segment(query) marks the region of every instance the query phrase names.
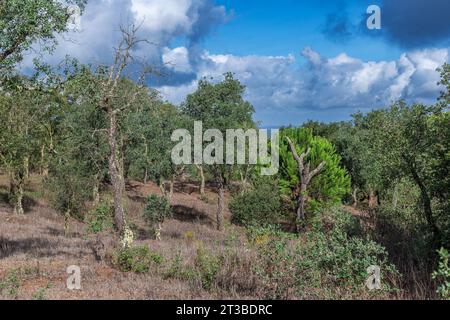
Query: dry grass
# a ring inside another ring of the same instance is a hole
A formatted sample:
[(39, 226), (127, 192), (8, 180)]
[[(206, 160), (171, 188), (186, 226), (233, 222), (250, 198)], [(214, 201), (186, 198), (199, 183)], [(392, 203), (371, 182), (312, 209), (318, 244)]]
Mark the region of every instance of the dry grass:
[[(209, 299), (217, 297), (204, 290), (192, 290), (192, 286), (186, 281), (174, 279), (166, 279), (157, 273), (142, 275), (122, 273), (110, 267), (105, 259), (99, 259), (99, 243), (103, 253), (113, 250), (114, 238), (106, 233), (95, 235), (86, 234), (84, 223), (74, 220), (70, 224), (70, 237), (64, 237), (64, 219), (41, 199), (30, 201), (24, 216), (13, 215), (11, 207), (0, 197), (0, 279), (4, 279), (13, 271), (18, 271), (19, 284), (17, 292), (13, 297), (5, 292), (0, 292), (0, 299), (32, 299), (37, 297), (37, 292), (42, 291), (46, 299)], [(129, 220), (139, 227), (137, 245), (148, 245), (152, 251), (164, 253), (166, 260), (178, 254), (186, 261), (191, 261), (195, 258), (198, 243), (202, 242), (207, 250), (218, 251), (225, 246), (240, 245), (239, 240), (230, 241), (230, 234), (242, 234), (237, 227), (227, 226), (226, 232), (218, 232), (214, 227), (216, 206), (199, 200), (197, 194), (175, 193), (172, 203), (175, 209), (175, 218), (164, 223), (161, 242), (150, 239), (147, 235), (146, 227), (140, 216), (147, 195), (160, 192), (158, 187), (152, 184), (144, 185), (133, 181), (127, 188), (126, 206)], [(82, 272), (82, 291), (71, 291), (66, 289), (66, 268), (71, 265), (79, 265)], [(35, 176), (27, 187), (27, 194), (39, 194), (40, 182)], [(8, 180), (0, 175), (0, 194), (6, 192)], [(213, 198), (213, 190), (208, 190), (208, 197)], [(225, 216), (231, 216), (228, 211)]]

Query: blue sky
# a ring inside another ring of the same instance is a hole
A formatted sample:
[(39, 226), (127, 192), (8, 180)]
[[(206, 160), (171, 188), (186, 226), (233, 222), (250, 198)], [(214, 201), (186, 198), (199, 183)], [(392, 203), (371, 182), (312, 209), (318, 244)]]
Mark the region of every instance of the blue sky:
[[(199, 79), (206, 77), (219, 81), (224, 73), (231, 71), (247, 88), (246, 97), (256, 108), (255, 118), (265, 126), (298, 125), (307, 120), (332, 121), (349, 119), (352, 113), (384, 107), (397, 100), (404, 99), (409, 102), (433, 103), (439, 94), (437, 67), (450, 60), (450, 1), (444, 0), (193, 0), (91, 0), (81, 18), (81, 28), (64, 36), (49, 62), (56, 64), (68, 54), (86, 63), (97, 64), (110, 64), (112, 47), (119, 41), (118, 25), (131, 21), (142, 24), (140, 35), (156, 44), (137, 48), (133, 54), (163, 69), (165, 78), (153, 77), (148, 84), (159, 90), (163, 98), (175, 104), (181, 104), (187, 95), (195, 90)], [(366, 26), (367, 7), (374, 4), (381, 8), (382, 29), (369, 31)], [(31, 67), (32, 55), (23, 62), (23, 68)]]
[(230, 21), (211, 34), (205, 41), (205, 46), (211, 53), (229, 53), (237, 55), (246, 55), (250, 54), (263, 55), (285, 55), (293, 53), (299, 54), (302, 48), (309, 46), (320, 52), (326, 57), (332, 57), (346, 51), (351, 56), (366, 60), (377, 60), (396, 59), (400, 54), (402, 50), (393, 47), (381, 39), (375, 39), (368, 37), (358, 37), (349, 43), (335, 42), (329, 40), (322, 32), (328, 15), (341, 11), (342, 13), (352, 17), (352, 22), (357, 23), (366, 12), (367, 7), (371, 4), (380, 4), (375, 1), (362, 0), (358, 1), (322, 1), (307, 0), (303, 1), (295, 0), (264, 1), (250, 0), (241, 1), (224, 0), (216, 2), (234, 10)]

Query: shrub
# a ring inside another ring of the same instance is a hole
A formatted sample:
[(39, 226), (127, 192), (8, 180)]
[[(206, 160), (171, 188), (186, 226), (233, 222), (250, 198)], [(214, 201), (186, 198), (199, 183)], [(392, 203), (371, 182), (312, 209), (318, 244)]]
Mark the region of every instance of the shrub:
[(113, 208), (112, 204), (108, 201), (104, 201), (99, 203), (96, 208), (88, 213), (85, 217), (85, 221), (88, 226), (88, 232), (93, 233), (98, 233), (103, 231), (107, 229), (113, 229)]
[(151, 229), (151, 232), (156, 232), (154, 231), (160, 230), (160, 224), (164, 222), (165, 219), (172, 217), (173, 213), (168, 200), (164, 197), (155, 195), (152, 195), (147, 198), (147, 202), (143, 212), (143, 216), (145, 220), (149, 225)]
[(281, 208), (281, 201), (276, 183), (276, 182), (267, 178), (266, 179), (260, 178), (255, 184), (253, 188), (241, 194), (234, 196), (230, 204), (230, 209), (233, 215), (233, 223), (241, 225), (256, 225), (276, 223), (280, 216)]
[(440, 259), (437, 271), (433, 273), (433, 279), (439, 280), (440, 284), (438, 288), (437, 293), (444, 299), (450, 300), (450, 267), (449, 263), (450, 255), (447, 249), (442, 248), (439, 252)]
[(36, 300), (47, 300), (46, 296), (47, 290), (51, 289), (53, 284), (49, 283), (44, 287), (40, 288), (33, 294), (33, 299)]
[(21, 283), (19, 275), (19, 270), (13, 269), (7, 272), (5, 277), (4, 279), (0, 279), (0, 295), (7, 293), (6, 294), (6, 295), (12, 298), (16, 298), (18, 294), (18, 291)]
[(199, 246), (197, 250), (197, 254), (195, 258), (195, 269), (198, 273), (201, 281), (202, 287), (207, 290), (211, 288), (214, 281), (220, 269), (221, 263), (220, 265), (220, 260), (217, 256), (207, 253), (203, 247), (204, 246)]
[(368, 294), (365, 283), (368, 276), (367, 268), (373, 265), (379, 266), (382, 271), (382, 277), (383, 290), (374, 293), (383, 296), (393, 291), (390, 285), (390, 280), (398, 275), (396, 268), (388, 262), (388, 256), (384, 248), (371, 240), (360, 237), (356, 230), (354, 218), (343, 212), (337, 211), (320, 215), (322, 221), (315, 221), (313, 229), (305, 233), (300, 237), (282, 232), (273, 227), (249, 228), (247, 235), (250, 243), (256, 248), (258, 255), (253, 264), (253, 270), (258, 276), (261, 294), (263, 299), (284, 299), (297, 298), (308, 299), (337, 298), (334, 294), (338, 289), (340, 299), (351, 298), (359, 298), (364, 294)]
[(311, 229), (316, 232), (324, 232), (326, 233), (336, 229), (340, 230), (346, 233), (350, 237), (363, 235), (363, 231), (360, 223), (358, 219), (354, 216), (338, 207), (334, 207), (324, 210), (320, 210), (320, 214), (311, 219)]
[[(363, 287), (367, 278), (367, 268), (371, 266), (379, 266), (385, 276), (397, 274), (396, 268), (387, 261), (387, 254), (384, 248), (378, 244), (370, 240), (357, 237), (350, 237), (343, 231), (336, 229), (328, 234), (317, 232), (308, 234), (307, 246), (303, 246), (298, 247), (298, 253), (301, 257), (298, 267), (307, 266), (318, 270), (322, 273), (322, 278), (337, 285), (342, 285), (348, 287)], [(388, 289), (387, 282), (384, 289)]]
[(151, 265), (161, 265), (163, 262), (163, 257), (159, 254), (151, 252), (149, 248), (145, 246), (136, 246), (138, 247), (120, 249), (116, 254), (115, 260), (115, 264), (118, 269), (123, 272), (148, 273)]
[(170, 267), (165, 273), (164, 278), (168, 279), (171, 278), (182, 278), (182, 275), (184, 270), (183, 259), (180, 252), (176, 252), (178, 253), (171, 259)]
[(287, 238), (292, 239), (296, 236), (285, 233), (278, 227), (274, 225), (264, 225), (262, 226), (249, 226), (246, 230), (246, 235), (248, 240), (250, 244), (258, 246), (258, 245), (262, 245), (267, 244), (270, 240), (274, 239)]
[[(279, 237), (273, 235), (267, 234), (268, 239), (265, 243), (261, 241), (256, 241), (258, 256), (253, 266), (253, 271), (259, 280), (261, 288), (260, 289), (263, 299), (269, 299), (273, 300), (284, 299), (289, 299), (293, 297), (298, 287), (297, 278), (297, 270), (295, 270), (295, 253), (292, 249), (292, 240), (288, 235)], [(261, 239), (260, 235), (257, 239)]]

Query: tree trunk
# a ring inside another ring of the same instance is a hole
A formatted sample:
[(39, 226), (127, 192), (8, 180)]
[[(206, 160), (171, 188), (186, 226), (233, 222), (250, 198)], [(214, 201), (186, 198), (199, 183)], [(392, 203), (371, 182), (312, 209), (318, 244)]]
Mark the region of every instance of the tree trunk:
[(223, 219), (225, 204), (225, 191), (223, 178), (220, 178), (218, 185), (218, 199), (217, 220), (217, 230), (222, 231), (223, 229)]
[(98, 178), (96, 175), (93, 188), (93, 193), (92, 193), (94, 205), (98, 205), (100, 202), (100, 195), (99, 188), (100, 190)]
[(44, 143), (41, 147), (40, 152), (40, 164), (41, 162), (40, 173), (43, 177), (44, 176), (44, 172), (47, 173), (48, 173), (48, 170), (44, 167), (46, 167), (45, 158), (45, 145)]
[(20, 173), (18, 174), (12, 174), (10, 175), (10, 179), (9, 196), (13, 203), (12, 204), (14, 208), (12, 213), (19, 215), (24, 215), (23, 200), (24, 191), (23, 189), (24, 179), (23, 175)]
[(148, 170), (149, 169), (145, 168), (144, 175), (144, 185), (146, 185), (148, 181)]
[(204, 166), (198, 165), (197, 168), (200, 174), (201, 181), (200, 190), (200, 195), (203, 196), (205, 195), (205, 177), (203, 167)]
[(421, 192), (421, 196), (426, 220), (428, 225), (434, 236), (434, 243), (436, 246), (440, 245), (441, 239), (440, 230), (435, 221), (433, 215), (431, 200), (431, 198), (428, 193), (427, 189), (416, 170), (414, 165), (410, 165), (410, 170), (412, 174), (413, 179), (419, 188)]
[(166, 182), (164, 180), (160, 179), (159, 182), (159, 187), (161, 192), (164, 197), (167, 197), (166, 184)]
[(145, 168), (144, 171), (144, 185), (146, 185), (148, 180), (148, 148), (147, 141), (145, 137), (146, 136), (142, 136), (142, 137), (144, 141), (144, 147), (145, 149), (144, 154), (146, 162)]
[(357, 208), (358, 204), (358, 188), (355, 188), (352, 194), (353, 202), (353, 207), (356, 208)]
[(394, 209), (396, 209), (398, 204), (398, 189), (396, 184), (394, 188), (393, 195), (392, 204)]
[(69, 223), (71, 211), (72, 210), (68, 209), (65, 214), (64, 217), (64, 231), (65, 237), (68, 237), (70, 232), (70, 227)]
[(15, 201), (14, 210), (14, 214), (22, 215), (24, 214), (23, 203), (23, 188), (22, 184), (18, 184), (20, 185), (16, 186), (15, 195)]
[(374, 190), (370, 190), (369, 195), (369, 208), (372, 209), (376, 208), (378, 203), (378, 199), (375, 191)]
[(301, 183), (301, 190), (298, 197), (297, 218), (297, 232), (300, 232), (301, 228), (302, 227), (298, 224), (301, 222), (305, 221), (306, 217), (306, 209), (307, 189), (307, 184), (303, 183)]
[(241, 194), (243, 194), (248, 190), (249, 186), (248, 180), (249, 166), (246, 166), (246, 167), (243, 174), (242, 170), (239, 171), (239, 172), (241, 180)]
[(123, 177), (121, 177), (121, 173), (119, 161), (118, 157), (117, 140), (117, 122), (116, 115), (111, 109), (108, 113), (110, 122), (109, 133), (108, 137), (110, 150), (109, 161), (109, 172), (111, 180), (113, 190), (114, 206), (114, 220), (116, 229), (120, 234), (122, 236), (124, 232), (124, 211), (122, 203), (123, 189)]
[(162, 227), (161, 223), (158, 223), (158, 225), (156, 229), (155, 230), (155, 237), (157, 241), (161, 241), (161, 235)]
[(30, 175), (29, 170), (29, 157), (25, 157), (24, 160), (24, 171), (25, 179), (28, 179)]
[(169, 183), (169, 201), (173, 198), (174, 190), (174, 178), (172, 177)]

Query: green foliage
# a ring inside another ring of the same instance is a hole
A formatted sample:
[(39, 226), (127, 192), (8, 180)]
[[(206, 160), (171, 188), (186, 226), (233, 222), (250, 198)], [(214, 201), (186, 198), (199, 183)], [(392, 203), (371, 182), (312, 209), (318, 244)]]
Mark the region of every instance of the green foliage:
[(403, 178), (410, 178), (420, 191), (421, 201), (421, 211), (430, 231), (434, 233), (434, 243), (439, 244), (442, 240), (442, 217), (446, 211), (438, 208), (444, 208), (448, 203), (449, 196), (448, 192), (449, 188), (448, 171), (450, 143), (446, 141), (450, 133), (447, 125), (443, 125), (444, 122), (448, 124), (449, 116), (440, 106), (434, 106), (414, 105), (410, 107), (401, 102), (386, 110), (375, 111), (368, 115), (367, 121), (371, 122), (373, 136), (375, 141), (374, 149), (378, 156), (374, 159), (381, 167), (381, 175), (386, 185), (391, 185)]
[(93, 233), (97, 233), (101, 232), (105, 230), (113, 230), (113, 205), (108, 201), (104, 201), (99, 203), (95, 209), (89, 212), (85, 217), (85, 221), (87, 224), (88, 232)]
[(160, 254), (155, 253), (151, 252), (147, 246), (139, 246), (137, 247), (127, 248), (119, 250), (116, 254), (115, 260), (115, 264), (118, 269), (123, 272), (144, 273), (148, 273), (152, 264), (157, 266), (162, 264), (164, 259)]
[(85, 209), (86, 201), (95, 200), (94, 190), (98, 189), (107, 172), (107, 164), (108, 144), (102, 130), (106, 125), (106, 121), (93, 102), (94, 97), (88, 97), (98, 91), (98, 87), (91, 72), (84, 67), (78, 65), (77, 61), (66, 61), (67, 65), (62, 72), (72, 74), (63, 84), (63, 96), (57, 108), (52, 109), (51, 121), (47, 123), (48, 131), (52, 133), (49, 138), (48, 155), (44, 157), (42, 166), (48, 169), (49, 175), (46, 180), (48, 188), (51, 192), (53, 206), (59, 211), (65, 213), (69, 210), (72, 215), (79, 216)]
[(361, 226), (360, 220), (356, 217), (350, 214), (339, 207), (332, 207), (321, 211), (320, 215), (318, 215), (312, 219), (311, 224), (311, 228), (314, 232), (325, 233), (329, 232), (336, 229), (342, 231), (350, 237), (360, 237), (365, 233)]
[(170, 265), (168, 269), (165, 273), (164, 276), (166, 279), (171, 278), (179, 278), (183, 273), (184, 272), (183, 259), (180, 252), (177, 252), (172, 258), (170, 262)]
[(266, 229), (254, 230), (249, 234), (249, 239), (256, 247), (258, 251), (258, 258), (254, 264), (255, 271), (260, 279), (265, 289), (266, 299), (285, 299), (291, 296), (300, 296), (314, 298), (330, 295), (329, 298), (333, 297), (332, 292), (338, 287), (342, 295), (338, 298), (361, 296), (366, 293), (365, 282), (367, 278), (367, 268), (373, 265), (381, 266), (382, 274), (383, 291), (379, 292), (380, 295), (393, 291), (389, 281), (399, 275), (395, 267), (389, 263), (387, 254), (384, 248), (373, 241), (356, 236), (351, 236), (354, 232), (354, 222), (349, 215), (338, 210), (330, 216), (325, 214), (321, 216), (324, 220), (332, 218), (333, 223), (331, 227), (328, 220), (320, 224), (316, 223), (315, 229), (306, 233), (301, 240), (275, 230)]
[(48, 289), (52, 288), (52, 284), (50, 283), (48, 283), (45, 287), (41, 288), (38, 289), (33, 295), (33, 299), (36, 300), (43, 301), (41, 300), (46, 300), (46, 294)]
[(437, 271), (433, 273), (433, 279), (439, 280), (440, 284), (437, 291), (440, 296), (444, 299), (450, 300), (450, 267), (449, 263), (450, 255), (447, 249), (442, 248), (439, 252), (438, 251), (440, 259)]
[(195, 264), (195, 270), (198, 274), (203, 288), (207, 290), (211, 289), (213, 283), (220, 269), (221, 263), (220, 265), (220, 260), (217, 256), (207, 253), (202, 245), (197, 248), (197, 253), (195, 259), (194, 266)]
[(247, 239), (250, 244), (258, 246), (267, 244), (270, 241), (274, 239), (281, 239), (279, 238), (288, 239), (295, 239), (295, 236), (283, 232), (277, 225), (270, 225), (255, 226), (257, 225), (250, 226), (246, 228), (246, 233)]
[(154, 226), (159, 223), (163, 223), (165, 219), (170, 218), (173, 213), (171, 208), (169, 202), (166, 197), (159, 196), (155, 195), (150, 195), (147, 199), (146, 205), (144, 209), (143, 216), (146, 221), (150, 226)]
[(30, 173), (39, 161), (39, 151), (44, 142), (46, 131), (44, 124), (50, 114), (41, 106), (52, 103), (52, 95), (41, 92), (32, 92), (23, 88), (21, 84), (30, 84), (29, 79), (21, 78), (19, 82), (7, 87), (1, 89), (0, 96), (0, 168), (8, 175), (10, 182), (9, 198), (13, 206), (16, 213), (23, 213), (22, 202), (24, 191), (24, 187), (27, 182)]
[(353, 286), (363, 287), (367, 277), (367, 268), (374, 265), (379, 266), (385, 275), (396, 275), (396, 268), (388, 262), (387, 254), (384, 248), (375, 242), (356, 237), (350, 237), (344, 232), (335, 228), (331, 233), (313, 233), (309, 235), (308, 246), (299, 250), (302, 258), (299, 266), (309, 267), (313, 264), (312, 269), (321, 271), (322, 275), (326, 277), (328, 281), (333, 281), (337, 285), (341, 283), (346, 287)]
[(145, 181), (151, 179), (156, 182), (160, 183), (166, 180), (171, 180), (176, 174), (179, 168), (173, 164), (171, 157), (171, 151), (175, 144), (171, 139), (172, 133), (177, 129), (184, 128), (188, 128), (192, 125), (186, 116), (182, 114), (175, 106), (166, 103), (162, 103), (159, 99), (153, 98), (142, 102), (142, 108), (129, 114), (125, 121), (126, 127), (130, 128), (128, 135), (130, 143), (127, 154), (127, 163), (129, 164), (128, 175), (136, 179)]
[(69, 4), (77, 4), (82, 10), (86, 1), (84, 0), (69, 0), (64, 2), (53, 0), (2, 0), (0, 3), (0, 79), (6, 70), (22, 60), (24, 52), (30, 48), (33, 43), (39, 41), (44, 50), (51, 51), (56, 43), (55, 39), (57, 34), (67, 30), (67, 22), (69, 17), (67, 13), (67, 8)]
[(280, 179), (279, 184), (281, 193), (295, 199), (295, 194), (299, 192), (298, 187), (300, 182), (300, 178), (298, 172), (298, 164), (295, 159), (285, 138), (289, 137), (296, 146), (298, 154), (306, 152), (309, 148), (311, 151), (306, 161), (310, 163), (311, 169), (318, 167), (321, 162), (325, 162), (325, 166), (322, 172), (312, 180), (308, 193), (311, 198), (310, 206), (314, 209), (325, 204), (334, 204), (340, 202), (343, 197), (350, 192), (350, 179), (345, 169), (341, 168), (341, 157), (336, 153), (335, 149), (331, 143), (322, 137), (314, 136), (310, 130), (303, 128), (289, 128), (281, 130), (280, 143)]
[(445, 89), (442, 91), (440, 99), (439, 99), (443, 106), (448, 108), (450, 104), (450, 64), (448, 63), (444, 63), (444, 65), (440, 68), (437, 70), (440, 72), (441, 78), (440, 85), (444, 86)]
[(202, 121), (205, 129), (216, 129), (224, 131), (228, 129), (241, 128), (253, 124), (252, 117), (254, 110), (253, 106), (242, 98), (246, 89), (239, 81), (235, 79), (232, 73), (226, 73), (222, 82), (215, 84), (211, 83), (206, 80), (200, 80), (197, 91), (187, 97), (186, 101), (182, 107), (183, 112), (193, 119)]
[(0, 294), (2, 294), (6, 293), (9, 297), (14, 298), (16, 298), (18, 294), (18, 290), (20, 286), (21, 281), (19, 276), (20, 270), (12, 269), (7, 272), (5, 277), (4, 279), (0, 279)]
[(278, 191), (277, 182), (270, 178), (260, 178), (255, 181), (253, 188), (250, 189), (240, 194), (235, 195), (231, 201), (229, 206), (233, 216), (232, 218), (234, 223), (242, 225), (256, 225), (276, 223), (281, 213), (281, 199)]

